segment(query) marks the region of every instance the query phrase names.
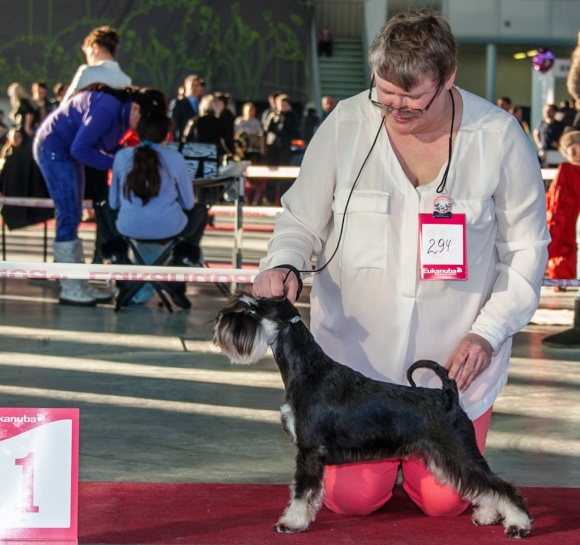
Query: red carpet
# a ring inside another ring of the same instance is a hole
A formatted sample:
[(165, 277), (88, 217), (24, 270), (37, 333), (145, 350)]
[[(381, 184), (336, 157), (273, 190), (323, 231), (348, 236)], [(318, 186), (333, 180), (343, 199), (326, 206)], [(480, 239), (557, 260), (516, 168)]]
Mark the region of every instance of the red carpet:
[[(507, 544), (511, 542), (503, 533), (502, 526), (476, 527), (470, 523), (470, 511), (456, 518), (430, 518), (423, 515), (399, 488), (387, 506), (368, 517), (338, 516), (323, 508), (308, 532), (301, 534), (278, 534), (271, 530), (287, 503), (290, 489), (284, 485), (172, 484), (148, 483), (86, 483), (80, 483), (79, 500), (79, 544), (146, 544), (249, 545), (473, 545)], [(536, 520), (533, 531), (523, 543), (547, 545), (580, 545), (580, 519), (578, 508), (580, 501), (580, 488), (520, 488), (523, 495), (528, 498), (531, 511)]]

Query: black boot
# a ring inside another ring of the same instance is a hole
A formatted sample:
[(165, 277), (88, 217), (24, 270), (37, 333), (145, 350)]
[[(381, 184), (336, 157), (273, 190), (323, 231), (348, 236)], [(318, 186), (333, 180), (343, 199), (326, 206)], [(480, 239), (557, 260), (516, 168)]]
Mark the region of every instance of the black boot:
[(557, 334), (551, 335), (543, 339), (542, 343), (551, 348), (580, 348), (580, 298), (576, 297), (575, 300), (573, 328)]
[(191, 309), (191, 303), (186, 295), (186, 286), (185, 282), (168, 282), (166, 283), (161, 283), (161, 286), (164, 291), (169, 294), (174, 304), (183, 309)]
[(132, 263), (128, 256), (129, 250), (127, 242), (121, 237), (117, 237), (109, 241), (102, 243), (101, 248), (102, 256), (113, 264), (132, 264)]
[(201, 250), (199, 246), (195, 246), (188, 242), (189, 241), (182, 240), (175, 246), (170, 264), (172, 266), (178, 266), (201, 267)]

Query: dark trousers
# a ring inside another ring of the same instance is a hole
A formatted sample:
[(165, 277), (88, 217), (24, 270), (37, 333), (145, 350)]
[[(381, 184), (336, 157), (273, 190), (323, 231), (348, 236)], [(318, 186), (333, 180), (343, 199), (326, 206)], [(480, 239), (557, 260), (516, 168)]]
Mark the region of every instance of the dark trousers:
[[(192, 210), (183, 210), (187, 217), (188, 221), (183, 230), (175, 235), (183, 239), (174, 249), (173, 260), (178, 261), (184, 258), (188, 258), (193, 262), (199, 261), (201, 253), (200, 244), (207, 221), (208, 213), (207, 207), (202, 203), (196, 203)], [(118, 231), (115, 224), (119, 211), (111, 209), (107, 202), (103, 202), (95, 211), (100, 217), (103, 227), (102, 233), (103, 237), (102, 249), (103, 257), (109, 259), (114, 255), (122, 256), (126, 256), (128, 252), (128, 247), (122, 236)]]

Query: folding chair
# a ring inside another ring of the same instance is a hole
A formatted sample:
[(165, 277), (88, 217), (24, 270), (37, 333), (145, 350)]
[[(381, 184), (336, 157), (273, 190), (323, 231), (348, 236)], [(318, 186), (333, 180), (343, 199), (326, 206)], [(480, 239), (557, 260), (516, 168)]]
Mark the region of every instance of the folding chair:
[[(172, 255), (173, 250), (180, 241), (180, 237), (158, 240), (140, 240), (127, 237), (123, 237), (127, 243), (133, 254), (134, 260), (141, 265), (166, 265)], [(166, 292), (173, 298), (178, 298), (184, 295), (177, 291), (175, 283), (171, 282), (161, 282), (150, 280), (146, 281), (124, 281), (116, 299), (115, 312), (118, 312), (123, 306), (127, 306), (131, 300), (145, 284), (150, 283), (159, 296), (163, 304), (169, 312), (173, 312), (173, 308), (167, 297)], [(139, 243), (154, 244), (158, 244), (165, 247), (152, 263), (146, 263), (138, 247)]]

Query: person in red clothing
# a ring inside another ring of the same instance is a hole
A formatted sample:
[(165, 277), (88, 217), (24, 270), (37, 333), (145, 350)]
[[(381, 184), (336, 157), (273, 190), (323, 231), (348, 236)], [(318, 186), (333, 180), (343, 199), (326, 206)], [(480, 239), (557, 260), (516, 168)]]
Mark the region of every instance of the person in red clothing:
[(547, 193), (547, 221), (552, 241), (548, 247), (549, 256), (548, 265), (548, 276), (553, 279), (577, 279), (577, 261), (576, 224), (580, 211), (580, 131), (569, 131), (564, 134), (560, 141), (560, 151), (569, 161), (559, 165), (556, 175)]
[[(559, 144), (560, 151), (569, 161), (559, 165), (556, 175), (547, 193), (547, 222), (552, 240), (548, 247), (549, 258), (547, 269), (548, 276), (552, 279), (577, 279), (577, 223), (580, 212), (580, 131), (574, 130), (563, 133)], [(542, 342), (546, 345), (555, 348), (580, 348), (580, 290), (575, 300), (574, 324), (572, 328), (563, 332), (546, 337)]]

